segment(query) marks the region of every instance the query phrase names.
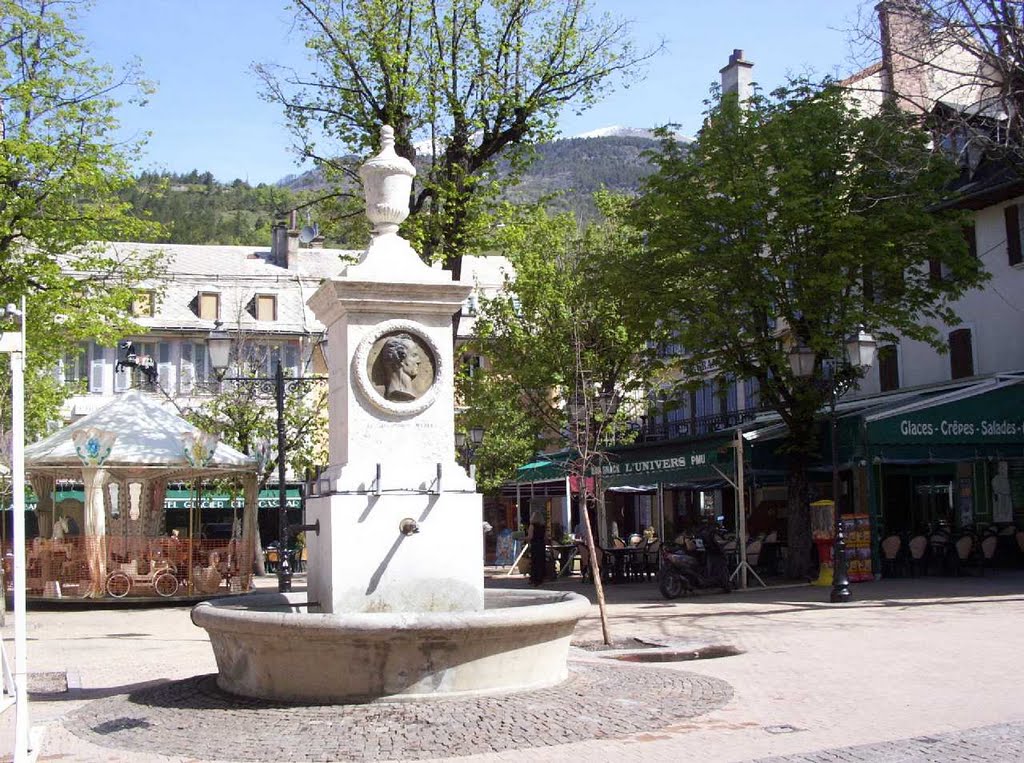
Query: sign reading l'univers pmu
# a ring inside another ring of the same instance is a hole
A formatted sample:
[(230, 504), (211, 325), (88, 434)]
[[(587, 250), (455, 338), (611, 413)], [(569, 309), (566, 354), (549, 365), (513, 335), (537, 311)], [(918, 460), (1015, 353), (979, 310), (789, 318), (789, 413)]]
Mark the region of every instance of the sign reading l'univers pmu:
[(717, 461), (717, 452), (708, 453), (703, 452), (668, 458), (620, 462), (601, 465), (600, 470), (601, 475), (605, 476), (634, 473), (650, 473), (668, 470), (687, 469), (706, 465)]
[(895, 412), (891, 415), (868, 422), (868, 433), (870, 441), (875, 444), (945, 444), (1020, 443), (1024, 438), (1024, 385), (1013, 384), (995, 388), (990, 391), (944, 402), (929, 407), (903, 413)]

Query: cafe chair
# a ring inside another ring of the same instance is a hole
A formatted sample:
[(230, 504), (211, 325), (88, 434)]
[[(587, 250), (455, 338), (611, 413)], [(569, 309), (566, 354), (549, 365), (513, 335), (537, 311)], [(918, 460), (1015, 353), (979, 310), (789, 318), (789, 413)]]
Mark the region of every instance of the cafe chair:
[(643, 556), (644, 562), (643, 569), (644, 577), (649, 579), (657, 575), (660, 564), (660, 549), (661, 541), (655, 538), (646, 545)]
[(279, 552), (277, 548), (267, 548), (264, 553), (265, 555), (265, 563), (267, 572), (276, 572), (279, 561)]
[(904, 560), (902, 552), (902, 540), (899, 535), (894, 534), (884, 538), (881, 544), (881, 553), (882, 573), (883, 577), (902, 577), (904, 569)]
[(777, 538), (777, 532), (773, 531), (767, 535), (761, 542), (762, 546), (756, 566), (763, 575), (774, 575), (778, 574), (781, 559), (779, 545)]
[(948, 574), (951, 568), (956, 562), (956, 555), (948, 534), (943, 531), (938, 531), (931, 534), (928, 539), (928, 569), (935, 569), (935, 574), (940, 575)]
[(746, 560), (749, 565), (756, 568), (760, 562), (763, 542), (760, 538), (748, 543), (746, 550)]
[(924, 572), (926, 568), (928, 545), (928, 539), (922, 535), (917, 535), (909, 540), (908, 547), (910, 557), (909, 564), (911, 575), (915, 576)]
[(970, 535), (963, 535), (954, 544), (955, 550), (955, 554), (950, 556), (954, 572), (958, 577), (964, 570), (970, 566), (974, 544), (974, 538)]
[[(578, 556), (580, 563), (581, 576), (584, 582), (593, 582), (593, 567), (590, 562), (590, 556), (589, 549), (585, 543), (578, 545)], [(601, 571), (602, 579), (606, 580), (609, 574), (605, 564), (604, 555), (599, 547), (595, 547), (597, 563)]]
[(994, 568), (994, 563), (998, 546), (998, 536), (990, 535), (984, 538), (981, 543), (980, 566), (983, 575), (986, 569)]

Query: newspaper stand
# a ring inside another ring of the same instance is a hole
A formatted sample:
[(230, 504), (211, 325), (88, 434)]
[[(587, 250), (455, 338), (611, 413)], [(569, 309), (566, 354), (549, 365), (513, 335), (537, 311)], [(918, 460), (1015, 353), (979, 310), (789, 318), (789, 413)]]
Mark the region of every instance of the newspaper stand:
[(833, 500), (820, 500), (810, 504), (810, 509), (812, 537), (817, 549), (819, 562), (819, 577), (811, 584), (821, 586), (831, 586), (833, 582), (833, 572), (834, 568), (833, 559), (835, 516), (835, 508)]

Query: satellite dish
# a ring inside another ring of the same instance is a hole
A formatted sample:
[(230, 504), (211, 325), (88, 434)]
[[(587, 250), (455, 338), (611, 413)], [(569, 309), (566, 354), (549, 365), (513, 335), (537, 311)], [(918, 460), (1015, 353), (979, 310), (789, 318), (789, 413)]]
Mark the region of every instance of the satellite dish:
[(318, 234), (315, 226), (304, 226), (300, 231), (298, 236), (300, 243), (308, 244), (314, 240)]

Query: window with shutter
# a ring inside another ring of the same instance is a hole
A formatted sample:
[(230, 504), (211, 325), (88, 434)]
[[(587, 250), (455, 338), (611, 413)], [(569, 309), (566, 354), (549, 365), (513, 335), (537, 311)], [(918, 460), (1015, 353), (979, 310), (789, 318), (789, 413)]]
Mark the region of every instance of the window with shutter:
[(277, 299), (275, 295), (259, 294), (255, 298), (255, 316), (258, 321), (277, 321)]
[(104, 380), (105, 348), (91, 342), (91, 360), (89, 378), (89, 388), (90, 392), (99, 393), (104, 393)]
[(73, 386), (82, 385), (83, 392), (87, 387), (89, 352), (89, 342), (80, 342), (73, 351), (65, 354), (62, 367), (62, 376), (64, 383)]
[(968, 252), (971, 257), (976, 259), (978, 255), (977, 249), (976, 226), (972, 223), (963, 226), (963, 235), (968, 247)]
[(756, 408), (760, 406), (760, 384), (757, 378), (749, 378), (744, 381), (744, 408)]
[(195, 381), (195, 371), (193, 361), (193, 344), (189, 342), (184, 342), (181, 344), (179, 364), (179, 394), (187, 395), (192, 393)]
[(974, 376), (972, 337), (971, 330), (964, 328), (956, 330), (950, 333), (949, 338), (951, 378), (957, 379)]
[(155, 312), (155, 292), (143, 290), (135, 292), (132, 305), (132, 314), (136, 317), (152, 317)]
[(171, 344), (168, 342), (158, 342), (157, 349), (158, 356), (157, 360), (158, 380), (160, 386), (165, 390), (170, 390), (173, 382), (173, 367), (171, 361)]
[(890, 345), (879, 348), (878, 355), (878, 363), (880, 386), (880, 390), (884, 392), (899, 389), (898, 352), (896, 345)]
[(299, 359), (299, 347), (297, 343), (289, 343), (284, 346), (284, 369), (285, 373), (296, 377), (300, 376)]
[(1021, 230), (1020, 217), (1020, 205), (1013, 204), (1007, 206), (1004, 210), (1005, 225), (1008, 257), (1008, 264), (1012, 266), (1021, 264), (1022, 260)]
[[(114, 371), (113, 386), (114, 392), (123, 392), (131, 388), (131, 379), (132, 369), (127, 367)], [(134, 347), (138, 357), (142, 357), (143, 351), (137, 342)]]
[(192, 353), (195, 370), (195, 378), (198, 383), (206, 384), (212, 381), (212, 370), (208, 358), (208, 351), (206, 345), (197, 343), (193, 347)]
[(204, 320), (217, 320), (220, 318), (219, 305), (219, 294), (212, 292), (200, 292), (198, 296), (198, 317)]

